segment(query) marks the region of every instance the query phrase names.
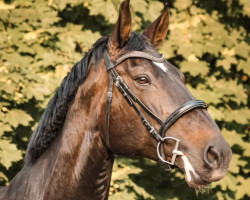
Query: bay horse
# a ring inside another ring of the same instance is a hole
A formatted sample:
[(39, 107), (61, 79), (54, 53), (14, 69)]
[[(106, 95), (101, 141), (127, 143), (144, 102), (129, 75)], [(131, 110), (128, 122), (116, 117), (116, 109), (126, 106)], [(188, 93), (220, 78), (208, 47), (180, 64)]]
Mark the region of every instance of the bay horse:
[(39, 200), (108, 199), (110, 182), (115, 155), (137, 155), (161, 162), (166, 170), (170, 170), (172, 166), (179, 167), (184, 171), (187, 184), (194, 188), (200, 188), (212, 182), (222, 179), (226, 174), (232, 154), (230, 147), (223, 137), (218, 127), (206, 110), (207, 105), (203, 101), (195, 100), (184, 84), (184, 75), (175, 67), (167, 61), (155, 50), (165, 39), (169, 22), (169, 13), (166, 5), (161, 14), (142, 34), (131, 32), (131, 17), (129, 5), (129, 0), (124, 0), (120, 6), (118, 20), (113, 31), (110, 36), (103, 37), (95, 43), (90, 51), (76, 64), (65, 78), (46, 108), (29, 143), (23, 168), (10, 183), (8, 187), (3, 187), (0, 191), (0, 200)]

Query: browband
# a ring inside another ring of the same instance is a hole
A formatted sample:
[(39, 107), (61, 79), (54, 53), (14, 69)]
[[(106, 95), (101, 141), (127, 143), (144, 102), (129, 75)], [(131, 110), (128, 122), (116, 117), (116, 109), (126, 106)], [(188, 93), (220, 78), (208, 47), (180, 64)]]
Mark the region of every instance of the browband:
[(156, 62), (163, 62), (165, 59), (163, 55), (160, 56), (162, 57), (155, 57), (145, 52), (137, 51), (131, 51), (127, 53), (126, 53), (114, 61), (113, 64), (111, 61), (110, 65), (106, 65), (107, 71), (108, 71), (112, 68), (113, 68), (128, 58), (142, 58), (150, 60)]

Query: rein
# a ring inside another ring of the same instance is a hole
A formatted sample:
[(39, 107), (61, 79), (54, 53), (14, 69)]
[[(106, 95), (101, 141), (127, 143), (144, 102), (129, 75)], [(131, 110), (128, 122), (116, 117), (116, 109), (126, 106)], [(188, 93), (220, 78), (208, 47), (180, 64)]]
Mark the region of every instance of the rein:
[[(155, 57), (151, 54), (139, 51), (133, 51), (126, 53), (113, 62), (111, 62), (110, 55), (106, 49), (104, 52), (104, 57), (106, 68), (110, 75), (109, 80), (109, 88), (107, 94), (106, 117), (106, 126), (105, 130), (106, 138), (106, 144), (109, 149), (113, 152), (110, 145), (109, 130), (110, 113), (112, 100), (113, 88), (113, 82), (128, 103), (136, 112), (149, 133), (156, 139), (158, 143), (157, 148), (157, 154), (160, 162), (164, 167), (164, 169), (169, 171), (174, 164), (176, 159), (177, 155), (184, 155), (178, 148), (180, 140), (174, 137), (165, 137), (166, 132), (178, 119), (190, 111), (198, 108), (207, 109), (207, 104), (200, 100), (193, 100), (189, 101), (181, 106), (168, 116), (164, 122), (156, 115), (139, 99), (136, 96), (130, 89), (115, 69), (116, 66), (120, 64), (125, 60), (129, 58), (141, 58), (160, 63), (163, 63), (165, 60), (163, 56), (159, 57)], [(166, 160), (163, 145), (167, 140), (171, 140), (175, 142), (175, 146), (172, 152), (172, 157), (171, 162)], [(138, 108), (135, 103), (136, 103), (145, 111), (155, 120), (161, 125), (161, 127), (158, 133), (141, 112)]]

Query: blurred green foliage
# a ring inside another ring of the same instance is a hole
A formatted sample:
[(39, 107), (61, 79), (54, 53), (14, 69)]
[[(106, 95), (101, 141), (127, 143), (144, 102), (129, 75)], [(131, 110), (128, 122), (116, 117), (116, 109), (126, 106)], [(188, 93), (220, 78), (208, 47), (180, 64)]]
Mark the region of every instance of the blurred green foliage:
[[(250, 117), (249, 107), (250, 79), (250, 0), (175, 0), (169, 3), (170, 11), (170, 24), (168, 37), (160, 50), (168, 60), (177, 66), (185, 73), (187, 86), (197, 98), (206, 101), (210, 105), (208, 110), (215, 119), (232, 148), (234, 154), (227, 176), (222, 180), (213, 184), (209, 194), (196, 195), (193, 189), (188, 188), (180, 169), (165, 173), (155, 162), (141, 158), (128, 159), (118, 158), (115, 163), (110, 192), (110, 199), (158, 199), (250, 199), (250, 186), (250, 145), (249, 141)], [(65, 75), (99, 37), (110, 33), (117, 19), (120, 1), (112, 0), (0, 0), (0, 185), (6, 185), (22, 167), (22, 160), (30, 136), (49, 100)], [(141, 31), (154, 20), (158, 17), (163, 6), (163, 1), (158, 0), (131, 0), (131, 10), (133, 21), (133, 30)]]

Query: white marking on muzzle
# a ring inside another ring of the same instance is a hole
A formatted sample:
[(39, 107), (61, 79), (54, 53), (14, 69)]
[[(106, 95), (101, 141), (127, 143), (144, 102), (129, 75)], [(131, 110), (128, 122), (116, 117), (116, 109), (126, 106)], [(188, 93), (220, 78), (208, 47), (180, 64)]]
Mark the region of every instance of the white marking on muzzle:
[(154, 64), (160, 68), (165, 72), (167, 71), (167, 69), (165, 65), (163, 64), (165, 63), (161, 63), (152, 61)]
[(187, 180), (188, 182), (191, 181), (192, 178), (191, 175), (192, 172), (194, 176), (198, 177), (198, 175), (195, 171), (193, 167), (186, 156), (185, 155), (181, 156), (181, 157), (184, 163), (184, 166), (186, 174)]

